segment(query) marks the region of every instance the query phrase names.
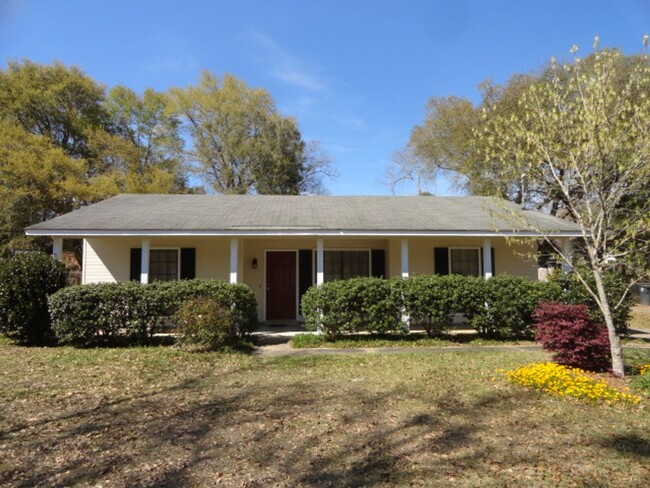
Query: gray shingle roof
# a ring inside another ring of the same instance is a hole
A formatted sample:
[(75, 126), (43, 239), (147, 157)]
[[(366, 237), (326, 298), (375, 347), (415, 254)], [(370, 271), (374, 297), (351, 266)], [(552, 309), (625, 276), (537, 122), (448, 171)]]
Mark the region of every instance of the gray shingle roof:
[(445, 233), (456, 234), (506, 232), (517, 230), (511, 218), (498, 217), (509, 212), (519, 212), (539, 227), (558, 234), (577, 234), (577, 227), (572, 223), (537, 212), (521, 212), (515, 204), (486, 197), (446, 197), (424, 196), (401, 197), (387, 196), (280, 196), (258, 195), (175, 195), (123, 194), (27, 228), (27, 234), (45, 235), (52, 234), (83, 235), (115, 233), (135, 234), (139, 232), (190, 233), (210, 233), (249, 234), (274, 232), (308, 234), (343, 233)]

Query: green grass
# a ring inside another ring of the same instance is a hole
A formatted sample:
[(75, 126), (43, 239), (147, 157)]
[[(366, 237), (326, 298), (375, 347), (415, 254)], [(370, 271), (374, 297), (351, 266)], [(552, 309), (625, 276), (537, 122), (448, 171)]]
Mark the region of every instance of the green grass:
[(650, 348), (643, 348), (625, 347), (624, 350), (625, 363), (628, 368), (630, 373), (634, 373), (638, 371), (641, 367), (645, 365), (650, 364)]
[[(498, 340), (481, 338), (473, 334), (448, 335), (438, 338), (431, 338), (421, 334), (397, 335), (383, 334), (353, 334), (334, 339), (329, 339), (322, 335), (306, 333), (294, 336), (290, 342), (291, 347), (298, 349), (309, 348), (361, 349), (368, 348), (407, 347), (450, 347), (462, 345), (477, 346), (537, 345), (534, 341), (516, 340)], [(645, 306), (635, 306), (632, 311), (629, 327), (632, 329), (650, 332), (650, 307)], [(650, 345), (647, 339), (629, 338), (623, 338), (624, 344), (628, 346), (645, 346)]]
[(421, 334), (398, 335), (382, 334), (376, 334), (372, 335), (360, 334), (347, 335), (340, 338), (330, 339), (322, 335), (306, 333), (294, 335), (289, 344), (294, 348), (325, 348), (350, 349), (404, 347), (440, 347), (471, 346), (537, 345), (532, 341), (510, 340), (495, 340), (478, 337), (474, 334), (450, 335), (438, 338), (431, 338)]
[(0, 485), (7, 486), (292, 486), (541, 486), (565, 487), (582, 486), (642, 487), (650, 477), (650, 418), (647, 401), (641, 408), (596, 405), (557, 398), (494, 381), (495, 371), (549, 359), (543, 352), (495, 351), (427, 353), (383, 354), (265, 358), (234, 353), (191, 353), (163, 347), (123, 349), (20, 348), (0, 340)]
[(650, 332), (650, 306), (637, 305), (633, 307), (629, 327), (632, 329)]

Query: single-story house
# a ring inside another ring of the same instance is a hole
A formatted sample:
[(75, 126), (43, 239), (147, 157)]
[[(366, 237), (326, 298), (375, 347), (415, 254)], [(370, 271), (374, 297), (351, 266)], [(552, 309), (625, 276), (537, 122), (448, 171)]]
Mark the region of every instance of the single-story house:
[[(212, 278), (250, 285), (257, 296), (259, 320), (268, 322), (300, 320), (299, 302), (302, 295), (310, 286), (332, 280), (361, 276), (404, 277), (415, 274), (454, 273), (489, 277), (501, 273), (537, 279), (537, 262), (530, 254), (536, 250), (539, 233), (515, 227), (505, 214), (516, 213), (532, 222), (546, 234), (562, 240), (567, 245), (580, 234), (575, 224), (538, 212), (520, 210), (515, 204), (486, 197), (305, 196), (229, 195), (177, 195), (123, 194), (27, 228), (27, 236), (52, 236), (54, 255), (61, 255), (63, 238), (83, 239), (82, 283), (169, 280), (189, 278)], [(507, 238), (518, 236), (516, 244)]]

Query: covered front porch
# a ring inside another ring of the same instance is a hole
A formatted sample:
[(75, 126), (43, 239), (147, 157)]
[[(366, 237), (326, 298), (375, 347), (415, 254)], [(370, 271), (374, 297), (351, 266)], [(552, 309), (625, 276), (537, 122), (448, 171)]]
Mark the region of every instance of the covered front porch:
[[(515, 244), (498, 235), (447, 236), (349, 236), (315, 235), (286, 236), (272, 235), (192, 236), (147, 235), (143, 236), (100, 236), (84, 237), (82, 283), (135, 280), (145, 283), (161, 280), (199, 278), (224, 280), (233, 283), (245, 283), (255, 291), (259, 320), (266, 325), (294, 325), (300, 322), (300, 297), (310, 287), (328, 281), (360, 276), (393, 277), (406, 277), (417, 274), (469, 274), (489, 278), (497, 272), (537, 279), (536, 240), (532, 238)], [(62, 238), (54, 236), (54, 254), (61, 254)]]

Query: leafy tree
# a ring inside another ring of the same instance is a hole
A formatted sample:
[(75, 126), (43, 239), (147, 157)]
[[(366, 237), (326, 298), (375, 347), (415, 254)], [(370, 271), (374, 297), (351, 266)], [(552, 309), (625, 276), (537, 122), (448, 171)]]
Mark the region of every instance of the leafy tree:
[[(562, 64), (553, 61), (543, 79), (525, 88), (518, 99), (518, 110), (506, 115), (490, 109), (483, 111), (483, 126), (477, 137), (481, 143), (483, 160), (496, 168), (506, 182), (513, 175), (523, 175), (527, 183), (559, 202), (581, 230), (587, 273), (575, 266), (576, 276), (599, 306), (608, 330), (613, 370), (616, 375), (624, 375), (621, 342), (615, 328), (612, 310), (625, 298), (613, 299), (606, 294), (604, 278), (606, 271), (614, 267), (624, 267), (628, 275), (647, 276), (650, 240), (650, 201), (647, 197), (650, 177), (650, 64), (646, 54), (630, 62), (617, 50), (598, 50), (596, 41), (594, 53), (585, 60), (576, 57), (573, 62)], [(548, 236), (547, 241), (565, 262), (573, 264), (571, 256), (563, 253)], [(512, 215), (519, 225), (543, 233), (531, 223)]]
[(221, 79), (208, 72), (204, 72), (196, 86), (170, 89), (170, 94), (175, 112), (185, 121), (193, 142), (192, 156), (197, 162), (197, 170), (213, 190), (220, 193), (264, 193), (293, 194), (322, 191), (320, 176), (330, 173), (328, 159), (303, 141), (295, 120), (281, 115), (277, 110), (271, 96), (265, 90), (248, 87), (244, 82), (230, 75), (226, 75)]
[[(497, 85), (488, 79), (480, 85), (481, 101), (477, 106), (467, 99), (456, 97), (433, 97), (427, 104), (424, 123), (414, 127), (407, 147), (397, 155), (389, 175), (389, 181), (394, 184), (406, 180), (420, 181), (419, 186), (435, 179), (437, 174), (442, 173), (450, 177), (457, 187), (471, 194), (484, 195), (497, 195), (517, 203), (563, 217), (570, 214), (561, 192), (556, 192), (552, 181), (531, 178), (506, 161), (496, 161), (484, 158), (487, 139), (482, 136), (491, 119), (498, 117), (523, 117), (525, 108), (521, 101), (524, 94), (537, 85), (543, 86), (554, 78), (558, 84), (570, 83), (568, 73), (558, 73), (553, 63), (549, 63), (535, 73), (514, 75), (505, 85)], [(624, 90), (630, 74), (639, 66), (648, 66), (648, 58), (640, 55), (628, 56), (619, 55), (612, 61), (615, 66), (616, 74), (611, 81), (617, 90)], [(581, 60), (583, 76), (596, 76), (598, 67), (597, 52)], [(642, 92), (630, 93), (631, 98), (639, 99)]]
[(72, 210), (79, 205), (79, 201), (89, 198), (90, 187), (86, 183), (85, 175), (87, 168), (85, 160), (72, 158), (46, 136), (29, 133), (19, 127), (0, 120), (0, 205), (4, 211), (0, 215), (0, 250), (5, 250), (10, 247), (30, 247), (23, 236), (24, 227)]
[(163, 193), (199, 191), (188, 187), (187, 154), (179, 131), (184, 120), (194, 140), (193, 154), (199, 172), (216, 191), (227, 193), (265, 193), (294, 194), (322, 192), (321, 177), (331, 174), (329, 160), (314, 143), (304, 142), (294, 119), (279, 114), (269, 94), (263, 90), (250, 88), (232, 76), (226, 76), (222, 81), (206, 72), (197, 86), (171, 90), (169, 94), (147, 89), (141, 96), (125, 86), (114, 87), (107, 94), (104, 87), (78, 69), (60, 64), (42, 65), (26, 60), (10, 63), (6, 69), (0, 69), (0, 202), (5, 210), (0, 218), (0, 252), (13, 247), (47, 249), (48, 242), (23, 237), (24, 227), (122, 192)]
[(168, 113), (168, 101), (165, 95), (148, 90), (140, 97), (128, 88), (116, 87), (106, 97), (105, 88), (76, 68), (61, 64), (41, 65), (29, 61), (11, 62), (5, 70), (0, 70), (0, 198), (4, 211), (0, 218), (0, 251), (13, 247), (47, 249), (48, 244), (42, 240), (24, 238), (24, 227), (53, 217), (122, 192), (158, 192), (165, 193), (186, 191), (186, 175), (183, 165), (183, 148), (178, 119)]
[(111, 118), (113, 129), (121, 138), (118, 144), (113, 145), (113, 154), (122, 154), (123, 173), (125, 177), (122, 183), (126, 192), (144, 192), (167, 193), (186, 191), (186, 175), (184, 165), (183, 141), (179, 134), (180, 120), (168, 112), (169, 101), (167, 95), (147, 88), (141, 97), (128, 87), (118, 86), (110, 89), (106, 102), (106, 108)]
[(0, 119), (14, 123), (30, 133), (45, 136), (71, 156), (86, 159), (90, 164), (88, 170), (90, 175), (98, 174), (102, 168), (93, 167), (93, 150), (87, 141), (92, 132), (104, 130), (108, 123), (108, 117), (104, 105), (105, 89), (77, 68), (65, 66), (58, 62), (51, 65), (40, 65), (26, 60), (22, 62), (10, 62), (6, 70), (0, 70)]

